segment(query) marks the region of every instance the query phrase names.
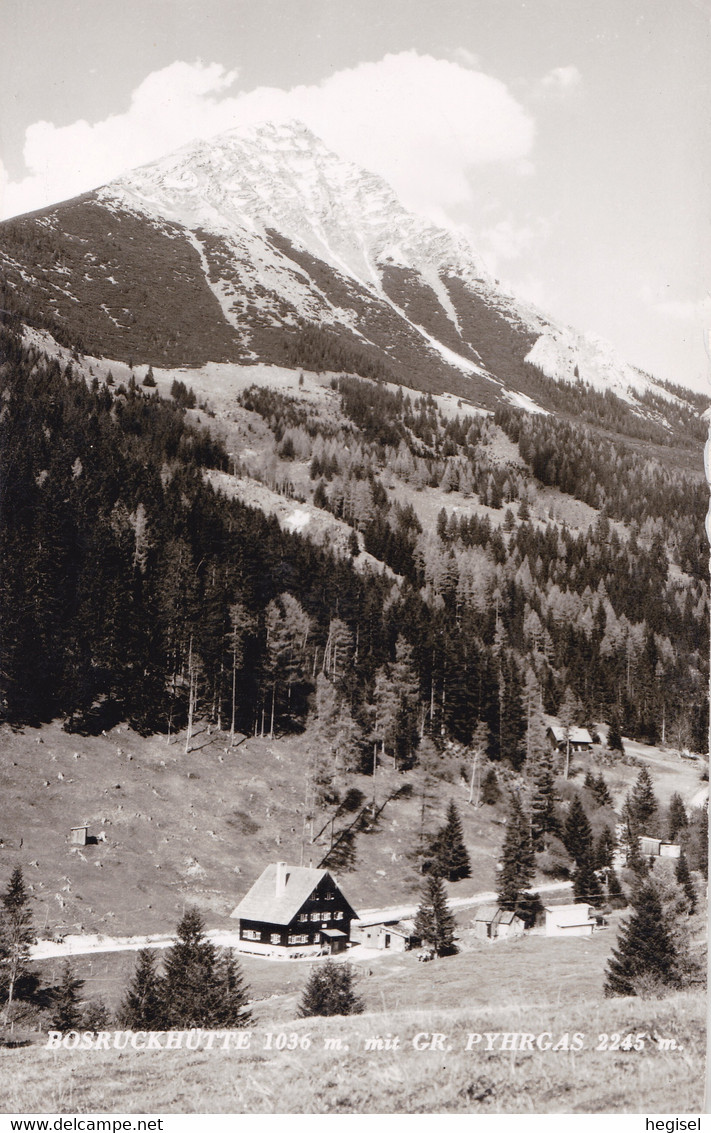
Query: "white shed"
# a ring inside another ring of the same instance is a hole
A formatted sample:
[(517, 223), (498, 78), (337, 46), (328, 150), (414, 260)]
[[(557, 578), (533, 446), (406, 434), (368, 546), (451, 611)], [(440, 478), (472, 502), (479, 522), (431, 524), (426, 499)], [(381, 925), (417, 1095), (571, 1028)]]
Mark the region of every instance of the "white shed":
[(596, 921), (591, 915), (591, 909), (588, 904), (577, 904), (550, 906), (545, 908), (545, 936), (588, 936), (592, 934)]

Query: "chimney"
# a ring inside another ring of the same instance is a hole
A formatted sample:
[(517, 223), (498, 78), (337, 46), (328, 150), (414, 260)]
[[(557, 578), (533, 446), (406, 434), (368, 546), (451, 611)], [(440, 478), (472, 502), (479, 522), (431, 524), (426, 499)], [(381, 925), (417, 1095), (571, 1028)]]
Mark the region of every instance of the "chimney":
[(287, 878), (286, 867), (286, 863), (282, 861), (276, 863), (276, 876), (275, 889), (276, 897), (279, 898), (283, 897), (285, 892)]

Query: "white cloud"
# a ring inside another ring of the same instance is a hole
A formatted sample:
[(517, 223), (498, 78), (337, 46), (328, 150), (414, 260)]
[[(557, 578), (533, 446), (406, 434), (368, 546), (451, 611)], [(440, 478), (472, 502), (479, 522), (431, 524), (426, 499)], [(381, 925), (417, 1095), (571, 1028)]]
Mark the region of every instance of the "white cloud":
[(527, 170), (534, 137), (534, 122), (501, 81), (459, 64), (410, 51), (334, 73), (320, 84), (289, 89), (259, 88), (249, 92), (232, 93), (237, 75), (218, 64), (176, 62), (148, 76), (133, 92), (128, 110), (95, 123), (80, 120), (62, 128), (45, 121), (34, 123), (26, 132), (24, 153), (28, 176), (6, 186), (5, 215), (27, 211), (89, 190), (138, 165), (151, 161), (198, 137), (208, 137), (247, 122), (298, 117), (341, 154), (385, 176), (410, 205), (433, 214), (470, 198), (469, 173), (478, 166), (507, 161), (515, 172)]
[(582, 74), (576, 65), (572, 64), (554, 68), (543, 77), (540, 84), (545, 91), (559, 93), (564, 93), (572, 90), (580, 86), (582, 82)]

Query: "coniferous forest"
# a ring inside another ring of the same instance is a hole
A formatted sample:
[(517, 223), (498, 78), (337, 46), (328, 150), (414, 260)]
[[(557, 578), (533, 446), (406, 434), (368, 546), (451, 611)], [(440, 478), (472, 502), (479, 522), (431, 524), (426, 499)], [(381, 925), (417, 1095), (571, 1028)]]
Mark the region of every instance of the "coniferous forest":
[[(230, 458), (197, 414), (188, 420), (182, 382), (163, 400), (131, 380), (127, 387), (86, 382), (56, 360), (24, 346), (7, 326), (2, 332), (1, 425), (2, 714), (15, 725), (63, 717), (69, 730), (95, 730), (124, 718), (141, 732), (177, 730), (198, 715), (224, 728), (301, 730), (309, 713), (332, 723), (347, 712), (350, 759), (368, 766), (367, 743), (374, 740), (407, 766), (424, 732), (466, 743), (484, 726), (488, 756), (520, 768), (531, 751), (534, 705), (554, 714), (571, 697), (580, 722), (617, 720), (627, 736), (705, 749), (707, 596), (703, 526), (706, 485), (659, 460), (642, 460), (619, 439), (592, 427), (505, 409), (489, 417), (443, 418), (431, 397), (412, 398), (371, 382), (342, 377), (335, 384), (341, 403), (341, 424), (315, 422), (293, 398), (253, 387), (241, 402), (268, 422), (286, 468), (297, 455), (309, 460), (314, 502), (352, 525), (351, 557), (334, 556), (205, 483), (206, 469), (227, 469)], [(442, 509), (436, 531), (424, 531), (411, 505), (391, 501), (379, 475), (386, 468), (417, 490), (431, 485), (479, 499), (504, 521)], [(597, 517), (585, 533), (529, 519), (529, 476), (596, 507)], [(491, 460), (488, 440), (497, 427), (513, 441), (529, 470)], [(360, 534), (363, 547), (392, 571), (356, 568)]]

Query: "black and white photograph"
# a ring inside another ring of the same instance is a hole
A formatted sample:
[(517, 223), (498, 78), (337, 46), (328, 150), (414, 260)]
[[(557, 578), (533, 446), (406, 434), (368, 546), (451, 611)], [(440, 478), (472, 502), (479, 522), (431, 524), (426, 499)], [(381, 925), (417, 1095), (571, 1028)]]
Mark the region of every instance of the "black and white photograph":
[(638, 1129), (700, 1130), (706, 1100), (709, 733), (709, 497), (711, 474), (711, 0), (3, 0), (0, 10), (0, 1116), (8, 1129), (99, 1129), (196, 1130), (201, 1115), (513, 1115), (640, 1115)]

